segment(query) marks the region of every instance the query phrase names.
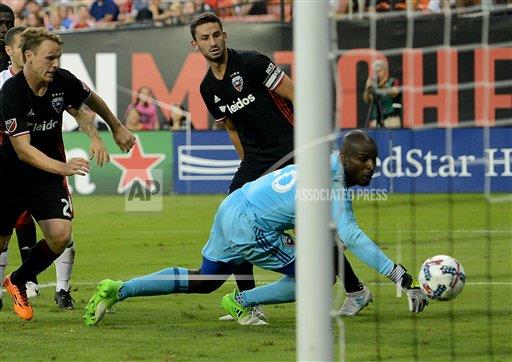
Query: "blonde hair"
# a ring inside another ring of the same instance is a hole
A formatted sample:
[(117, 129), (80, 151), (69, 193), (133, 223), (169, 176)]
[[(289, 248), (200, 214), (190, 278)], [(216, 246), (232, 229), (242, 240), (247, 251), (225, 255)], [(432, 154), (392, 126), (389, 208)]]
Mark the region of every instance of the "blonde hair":
[(43, 28), (30, 27), (23, 31), (20, 37), (20, 47), (22, 51), (23, 61), (26, 62), (26, 58), (25, 53), (28, 50), (35, 52), (39, 47), (44, 40), (50, 40), (60, 45), (64, 44), (59, 36), (48, 31)]

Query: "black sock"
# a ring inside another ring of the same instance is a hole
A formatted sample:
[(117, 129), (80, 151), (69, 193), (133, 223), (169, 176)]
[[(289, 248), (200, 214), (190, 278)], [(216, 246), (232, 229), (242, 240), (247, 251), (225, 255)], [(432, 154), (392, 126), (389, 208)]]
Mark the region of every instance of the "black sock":
[(22, 261), (26, 260), (29, 254), (30, 249), (35, 246), (36, 242), (36, 229), (35, 224), (32, 219), (29, 222), (23, 225), (16, 229), (16, 236), (17, 234), (19, 248)]
[(345, 255), (343, 253), (344, 261), (344, 283), (345, 291), (348, 293), (354, 292), (362, 290), (363, 286), (363, 284), (362, 284), (353, 270), (351, 265)]
[(248, 262), (242, 262), (237, 268), (234, 274), (239, 291), (243, 291), (248, 290), (255, 288), (255, 283), (253, 273), (253, 265)]
[(11, 279), (12, 283), (18, 286), (24, 286), (26, 282), (32, 280), (40, 273), (46, 269), (58, 258), (59, 254), (54, 253), (49, 247), (45, 239), (41, 239), (31, 250), (27, 258), (18, 269), (11, 274)]
[[(32, 218), (30, 217), (29, 221), (18, 228), (16, 228), (16, 232), (20, 254), (22, 262), (25, 262), (28, 257), (30, 253), (30, 249), (36, 245), (36, 229), (35, 224)], [(29, 281), (31, 281), (37, 284), (37, 278), (35, 277)]]

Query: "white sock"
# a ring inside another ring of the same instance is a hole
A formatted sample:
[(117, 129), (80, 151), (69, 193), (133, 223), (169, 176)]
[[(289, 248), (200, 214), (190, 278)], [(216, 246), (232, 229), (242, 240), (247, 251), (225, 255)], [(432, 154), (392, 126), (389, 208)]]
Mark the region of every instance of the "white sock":
[(70, 282), (71, 275), (74, 262), (75, 253), (74, 242), (71, 238), (70, 242), (62, 254), (55, 260), (56, 274), (57, 281), (56, 282), (56, 290), (57, 292), (61, 290), (69, 291), (70, 287), (71, 287)]
[[(8, 250), (6, 250), (0, 253), (0, 279), (3, 283), (3, 281), (5, 274), (6, 269), (8, 262)], [(0, 297), (1, 299), (3, 289), (0, 285)]]

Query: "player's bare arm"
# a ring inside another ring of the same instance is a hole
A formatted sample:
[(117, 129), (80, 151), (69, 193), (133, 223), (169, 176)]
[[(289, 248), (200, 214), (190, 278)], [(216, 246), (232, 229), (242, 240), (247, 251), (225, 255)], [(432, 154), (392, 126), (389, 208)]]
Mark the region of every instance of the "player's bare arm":
[(110, 110), (104, 101), (96, 93), (92, 92), (90, 96), (85, 102), (88, 107), (94, 112), (98, 114), (101, 118), (107, 122), (113, 133), (113, 137), (116, 143), (123, 152), (127, 152), (131, 149), (135, 142), (135, 137), (119, 120)]
[(244, 156), (244, 153), (242, 145), (235, 126), (234, 125), (232, 121), (228, 118), (227, 118), (223, 121), (227, 132), (241, 160), (243, 160)]
[(88, 160), (81, 158), (74, 158), (65, 163), (51, 158), (30, 144), (30, 134), (24, 134), (17, 136), (10, 136), (11, 143), (17, 155), (20, 160), (44, 171), (64, 176), (81, 175), (86, 175), (89, 171), (90, 168)]
[(292, 80), (285, 74), (281, 82), (277, 88), (275, 89), (275, 93), (276, 93), (283, 98), (287, 99), (293, 103), (294, 99), (294, 85)]
[(78, 108), (80, 109), (70, 108), (67, 110), (75, 119), (80, 127), (81, 131), (88, 135), (91, 141), (89, 152), (90, 156), (90, 160), (96, 157), (96, 163), (101, 167), (109, 162), (110, 159), (109, 154), (94, 123), (94, 114), (88, 111), (83, 107)]

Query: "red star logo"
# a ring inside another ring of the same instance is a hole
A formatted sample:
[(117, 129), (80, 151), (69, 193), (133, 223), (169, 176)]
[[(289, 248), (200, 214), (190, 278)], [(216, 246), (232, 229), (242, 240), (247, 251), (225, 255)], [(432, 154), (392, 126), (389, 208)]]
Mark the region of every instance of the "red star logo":
[(151, 190), (154, 186), (154, 180), (151, 171), (157, 165), (165, 159), (165, 154), (145, 154), (140, 139), (137, 137), (134, 145), (128, 154), (111, 155), (111, 160), (113, 164), (123, 171), (118, 186), (118, 192), (123, 193), (132, 186), (134, 182), (140, 182), (142, 186), (149, 190)]

